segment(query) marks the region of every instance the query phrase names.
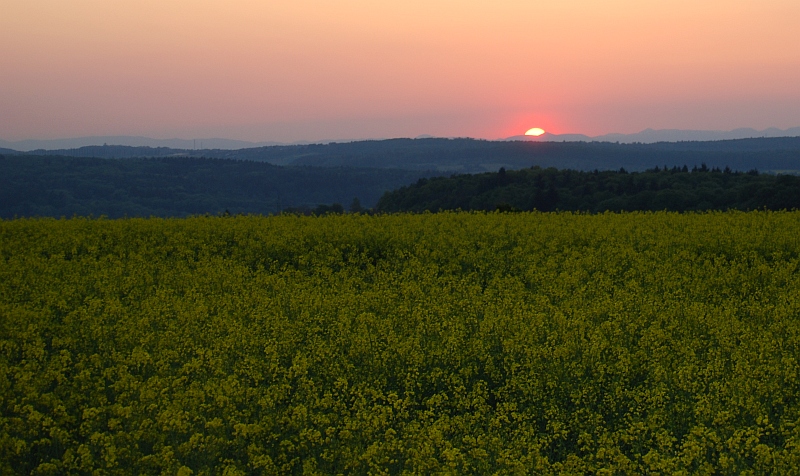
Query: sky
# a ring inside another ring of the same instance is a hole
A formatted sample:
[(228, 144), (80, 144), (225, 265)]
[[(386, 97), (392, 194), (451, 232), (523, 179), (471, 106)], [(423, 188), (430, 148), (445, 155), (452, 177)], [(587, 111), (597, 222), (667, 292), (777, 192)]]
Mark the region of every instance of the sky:
[(800, 2), (796, 0), (561, 0), (557, 1), (465, 0), (285, 0), (3, 0), (0, 22), (0, 139), (12, 141), (106, 135), (137, 135), (159, 138), (219, 137), (255, 141), (281, 141), (413, 137), (423, 134), (494, 139), (521, 134), (533, 126), (555, 133), (634, 133), (646, 128), (716, 130), (800, 127)]

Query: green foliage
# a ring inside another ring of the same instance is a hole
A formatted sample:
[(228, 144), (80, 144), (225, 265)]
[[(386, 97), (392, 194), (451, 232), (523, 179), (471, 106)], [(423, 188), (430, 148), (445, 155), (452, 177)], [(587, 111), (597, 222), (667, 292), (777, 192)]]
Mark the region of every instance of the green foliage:
[(689, 172), (689, 167), (657, 168), (643, 172), (628, 173), (624, 168), (614, 171), (583, 172), (572, 170), (543, 169), (538, 167), (515, 171), (469, 175), (456, 175), (449, 178), (422, 178), (415, 183), (385, 194), (378, 202), (377, 209), (383, 212), (413, 212), (447, 210), (550, 211), (585, 211), (592, 212), (617, 211), (693, 211), (737, 209), (742, 210), (766, 209), (775, 210), (800, 208), (800, 177), (789, 175), (765, 175), (753, 170), (747, 173), (733, 172), (729, 169), (709, 168), (703, 164)]
[(793, 474), (800, 470), (800, 241), (800, 212), (717, 212), (704, 214), (453, 213), (380, 216), (354, 215), (100, 220), (0, 220), (0, 474)]

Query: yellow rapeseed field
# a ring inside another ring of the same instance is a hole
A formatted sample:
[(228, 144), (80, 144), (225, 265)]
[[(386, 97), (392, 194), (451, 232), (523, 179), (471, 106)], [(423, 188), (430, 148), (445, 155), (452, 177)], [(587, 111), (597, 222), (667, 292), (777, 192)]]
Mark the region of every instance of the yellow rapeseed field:
[(684, 214), (662, 212), (588, 215), (564, 213), (447, 213), (414, 215), (299, 217), (198, 217), (186, 219), (25, 219), (0, 222), (0, 473), (5, 474), (648, 474), (798, 474), (800, 460), (800, 212), (740, 212)]

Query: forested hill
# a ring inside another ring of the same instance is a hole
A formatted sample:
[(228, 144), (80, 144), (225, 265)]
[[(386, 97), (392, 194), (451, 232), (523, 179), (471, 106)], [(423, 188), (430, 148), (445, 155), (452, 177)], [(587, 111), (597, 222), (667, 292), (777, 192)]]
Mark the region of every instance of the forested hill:
[(163, 148), (113, 146), (96, 146), (54, 151), (35, 151), (34, 155), (55, 155), (102, 158), (162, 157), (182, 156), (219, 158), (268, 162), (275, 165), (296, 166), (390, 168), (414, 170), (435, 170), (445, 173), (477, 173), (497, 170), (502, 167), (509, 169), (529, 168), (533, 166), (567, 168), (578, 170), (613, 170), (623, 167), (630, 171), (641, 171), (658, 166), (686, 165), (690, 167), (704, 163), (711, 167), (777, 172), (800, 171), (800, 137), (787, 137), (698, 142), (666, 142), (650, 144), (623, 144), (604, 142), (554, 142), (490, 141), (470, 139), (399, 139), (304, 145), (272, 146), (234, 150), (192, 150)]
[(800, 208), (800, 177), (789, 175), (774, 175), (760, 174), (755, 170), (745, 173), (703, 166), (696, 168), (655, 168), (644, 172), (610, 171), (586, 172), (535, 167), (516, 171), (502, 169), (498, 172), (427, 179), (420, 179), (417, 183), (385, 194), (378, 203), (377, 210), (383, 212), (414, 212), (448, 210), (528, 210), (551, 211), (555, 210), (600, 212), (604, 211), (663, 210), (677, 211), (738, 209), (747, 210), (766, 208), (772, 210)]
[(43, 157), (24, 155), (0, 156), (0, 218), (33, 216), (68, 217), (74, 215), (120, 217), (146, 216), (177, 217), (198, 214), (240, 213), (269, 214), (295, 207), (313, 207), (337, 202), (348, 208), (356, 197), (363, 207), (373, 207), (383, 193), (435, 173), (422, 171), (339, 168), (283, 167), (250, 161), (192, 158), (161, 158), (114, 160), (93, 158)]

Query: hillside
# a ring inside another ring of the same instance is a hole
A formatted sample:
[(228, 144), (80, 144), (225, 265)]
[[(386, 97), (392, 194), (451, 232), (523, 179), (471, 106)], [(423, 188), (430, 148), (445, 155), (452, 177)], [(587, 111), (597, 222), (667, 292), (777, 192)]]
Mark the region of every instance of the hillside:
[[(0, 163), (0, 218), (19, 216), (183, 216), (200, 213), (274, 213), (284, 210), (338, 203), (346, 207), (357, 197), (363, 207), (392, 211), (460, 209), (585, 210), (673, 210), (791, 208), (798, 206), (791, 178), (769, 177), (762, 172), (790, 174), (800, 172), (800, 137), (722, 141), (645, 144), (526, 142), (495, 142), (466, 139), (403, 139), (310, 145), (274, 146), (249, 149), (192, 151), (166, 148), (99, 146), (53, 152), (3, 154)], [(679, 171), (705, 167), (711, 170), (760, 170), (761, 176), (708, 173), (682, 175)], [(451, 179), (417, 180), (459, 174)], [(500, 179), (491, 173), (503, 169), (506, 175)], [(616, 176), (621, 167), (633, 174)], [(572, 171), (555, 173), (550, 167)], [(644, 170), (662, 170), (655, 176)]]
[(528, 168), (532, 166), (566, 168), (577, 170), (615, 170), (623, 167), (630, 171), (641, 171), (658, 166), (699, 166), (704, 163), (711, 167), (729, 167), (735, 170), (757, 169), (766, 172), (800, 172), (800, 137), (785, 137), (696, 142), (663, 142), (651, 144), (622, 144), (607, 142), (560, 142), (488, 141), (469, 139), (398, 139), (322, 144), (260, 147), (235, 150), (201, 150), (114, 146), (97, 146), (51, 151), (35, 151), (30, 154), (106, 158), (162, 157), (186, 156), (261, 161), (277, 165), (294, 166), (388, 168), (425, 171), (434, 170), (443, 173), (476, 173), (497, 170), (502, 167), (509, 169)]
[(127, 159), (119, 160), (49, 156), (16, 155), (0, 157), (0, 218), (32, 216), (68, 217), (73, 215), (118, 217), (127, 216), (185, 216), (193, 214), (243, 213), (264, 214), (275, 213), (288, 208), (338, 203), (348, 207), (356, 197), (364, 207), (373, 207), (383, 193), (433, 174), (425, 171), (349, 168), (281, 167), (259, 162), (200, 158)]

